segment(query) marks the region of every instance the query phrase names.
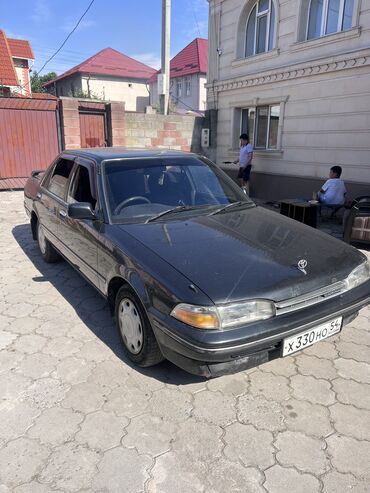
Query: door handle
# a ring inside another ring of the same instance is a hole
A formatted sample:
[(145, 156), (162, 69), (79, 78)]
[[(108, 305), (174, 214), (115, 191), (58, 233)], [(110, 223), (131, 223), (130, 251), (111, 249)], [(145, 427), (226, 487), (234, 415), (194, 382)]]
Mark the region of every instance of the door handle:
[(59, 210), (59, 215), (64, 218), (67, 217), (67, 213), (63, 210)]

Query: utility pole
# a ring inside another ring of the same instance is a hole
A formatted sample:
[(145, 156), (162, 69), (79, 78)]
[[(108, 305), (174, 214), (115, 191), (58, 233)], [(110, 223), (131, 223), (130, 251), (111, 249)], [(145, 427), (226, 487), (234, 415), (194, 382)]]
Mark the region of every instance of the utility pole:
[(171, 11), (171, 0), (162, 0), (162, 40), (161, 63), (161, 81), (158, 85), (160, 95), (160, 106), (161, 114), (166, 115), (168, 114), (169, 100), (170, 74), (170, 33)]

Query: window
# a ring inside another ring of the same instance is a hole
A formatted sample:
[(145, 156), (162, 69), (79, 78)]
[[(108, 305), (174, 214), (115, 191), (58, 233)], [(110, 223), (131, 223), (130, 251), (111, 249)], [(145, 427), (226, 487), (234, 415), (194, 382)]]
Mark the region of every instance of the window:
[(256, 149), (278, 149), (278, 135), (280, 111), (280, 105), (267, 105), (254, 108), (245, 108), (241, 110), (241, 123), (240, 127), (241, 133), (245, 133), (249, 134), (250, 142), (253, 143)]
[(90, 177), (88, 169), (84, 166), (78, 166), (71, 182), (68, 193), (67, 200), (68, 203), (83, 202), (87, 202), (91, 204), (93, 209), (95, 208), (96, 202), (96, 198), (94, 198), (91, 188), (90, 181)]
[(190, 78), (189, 76), (185, 78), (185, 92), (186, 96), (190, 96), (191, 94), (191, 76)]
[(348, 29), (352, 27), (352, 19), (354, 0), (311, 0), (309, 6), (307, 30), (306, 40), (314, 39), (319, 37)]
[(182, 79), (177, 79), (177, 96), (178, 98), (182, 97)]
[(57, 163), (45, 186), (50, 192), (61, 198), (64, 198), (66, 190), (66, 185), (71, 172), (75, 161), (61, 158)]
[(272, 50), (274, 46), (275, 10), (273, 0), (259, 0), (253, 7), (247, 20), (245, 40), (245, 57), (247, 57)]

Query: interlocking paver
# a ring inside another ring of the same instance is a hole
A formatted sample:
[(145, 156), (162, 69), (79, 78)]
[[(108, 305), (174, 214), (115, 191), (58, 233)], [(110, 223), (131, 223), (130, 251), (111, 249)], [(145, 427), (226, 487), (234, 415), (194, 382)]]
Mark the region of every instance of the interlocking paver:
[(140, 369), (128, 363), (123, 354), (118, 334), (106, 303), (65, 261), (48, 266), (42, 260), (22, 208), (22, 192), (0, 192), (0, 493), (108, 493), (112, 492), (169, 493), (276, 493), (337, 492), (368, 493), (370, 478), (370, 369), (369, 358), (370, 336), (370, 308), (362, 309), (359, 317), (335, 337), (314, 345), (291, 357), (272, 361), (260, 367), (208, 381), (188, 374), (166, 361), (154, 368)]
[(341, 402), (345, 404), (351, 404), (357, 407), (370, 410), (370, 385), (363, 384), (350, 380), (339, 378), (332, 381), (333, 389), (337, 395), (337, 399)]
[(362, 409), (358, 409), (353, 406), (336, 403), (330, 409), (331, 418), (334, 424), (335, 429), (344, 435), (351, 436), (360, 440), (366, 440), (370, 441), (370, 411)]
[(255, 397), (247, 394), (239, 398), (237, 407), (238, 411), (238, 416), (239, 422), (246, 424), (252, 424), (255, 428), (267, 430), (275, 432), (285, 429), (284, 418), (281, 404), (277, 402), (267, 400), (263, 397), (259, 396)]
[(195, 394), (193, 404), (194, 407), (192, 415), (198, 420), (218, 425), (223, 426), (236, 421), (235, 398), (229, 395), (224, 395), (220, 392), (211, 392), (203, 391)]
[(277, 459), (282, 466), (287, 467), (294, 467), (303, 472), (307, 472), (319, 475), (329, 470), (329, 463), (324, 450), (326, 446), (324, 442), (316, 438), (306, 436), (304, 433), (299, 433), (290, 431), (286, 431), (279, 435), (275, 443), (278, 450)]
[(328, 409), (324, 406), (294, 399), (292, 399), (283, 403), (286, 420), (286, 425), (289, 430), (303, 432), (308, 435), (320, 437), (324, 437), (332, 433), (333, 429), (330, 420), (330, 414)]
[(50, 450), (45, 446), (41, 445), (35, 441), (20, 437), (16, 440), (10, 442), (0, 449), (0, 468), (1, 480), (10, 488), (23, 483), (30, 481), (33, 477), (40, 469), (50, 454)]
[(358, 382), (363, 383), (370, 384), (370, 364), (368, 363), (358, 362), (352, 359), (348, 359), (338, 358), (334, 363), (338, 371), (338, 375), (344, 378), (352, 379)]
[(370, 481), (370, 441), (362, 441), (339, 434), (335, 434), (327, 438), (328, 450), (332, 458), (332, 463), (338, 472), (351, 473), (360, 479)]
[(175, 438), (177, 427), (173, 422), (166, 420), (157, 416), (145, 415), (141, 415), (132, 419), (129, 425), (126, 429), (126, 434), (122, 439), (122, 445), (128, 448), (134, 448), (141, 454), (147, 454), (154, 457), (169, 451)]
[(291, 377), (291, 386), (293, 390), (292, 395), (295, 399), (307, 400), (313, 403), (325, 405), (331, 404), (335, 402), (335, 393), (331, 390), (330, 383), (327, 381), (322, 379), (318, 379), (311, 376), (306, 376), (299, 375)]
[(107, 491), (115, 493), (143, 491), (145, 483), (149, 477), (149, 469), (151, 465), (151, 458), (141, 455), (140, 457), (135, 450), (129, 450), (122, 448), (116, 448), (105, 453), (103, 458), (100, 462), (99, 467), (99, 471), (94, 480), (93, 485), (94, 491)]
[(54, 487), (62, 489), (63, 491), (74, 492), (84, 488), (90, 488), (93, 480), (97, 472), (97, 465), (101, 457), (100, 453), (90, 449), (85, 446), (72, 442), (68, 442), (56, 447), (49, 458), (47, 464), (43, 469), (39, 476), (40, 482), (50, 484)]
[(274, 454), (274, 449), (272, 445), (273, 436), (270, 432), (262, 430), (256, 430), (252, 425), (243, 425), (239, 423), (235, 423), (226, 428), (226, 434), (224, 438), (226, 445), (224, 452), (226, 457), (235, 462), (239, 461), (246, 466), (252, 466), (264, 469), (273, 465), (275, 461)]
[(40, 443), (54, 445), (60, 445), (72, 439), (74, 435), (79, 430), (78, 425), (83, 421), (84, 417), (81, 413), (79, 413), (59, 407), (54, 407), (45, 410), (35, 421), (33, 426), (29, 429), (27, 434), (31, 438), (38, 439)]
[(320, 484), (317, 478), (312, 475), (305, 473), (303, 474), (291, 468), (284, 468), (276, 464), (275, 466), (269, 469), (265, 472), (266, 478), (265, 487), (269, 493), (285, 493), (289, 491), (296, 493), (315, 493), (320, 491)]

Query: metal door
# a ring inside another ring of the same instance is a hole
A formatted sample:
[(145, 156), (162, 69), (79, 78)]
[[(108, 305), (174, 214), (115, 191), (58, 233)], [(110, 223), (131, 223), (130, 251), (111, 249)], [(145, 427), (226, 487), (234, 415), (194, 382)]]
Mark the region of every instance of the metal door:
[(17, 187), (22, 187), (32, 170), (39, 169), (43, 170), (50, 164), (59, 152), (58, 136), (56, 112), (56, 101), (42, 100), (24, 100), (16, 98), (0, 98), (0, 188)]
[(106, 133), (105, 114), (104, 112), (94, 113), (90, 113), (80, 112), (79, 116), (80, 120), (80, 130), (81, 146), (82, 148), (99, 147), (104, 147), (106, 144)]

